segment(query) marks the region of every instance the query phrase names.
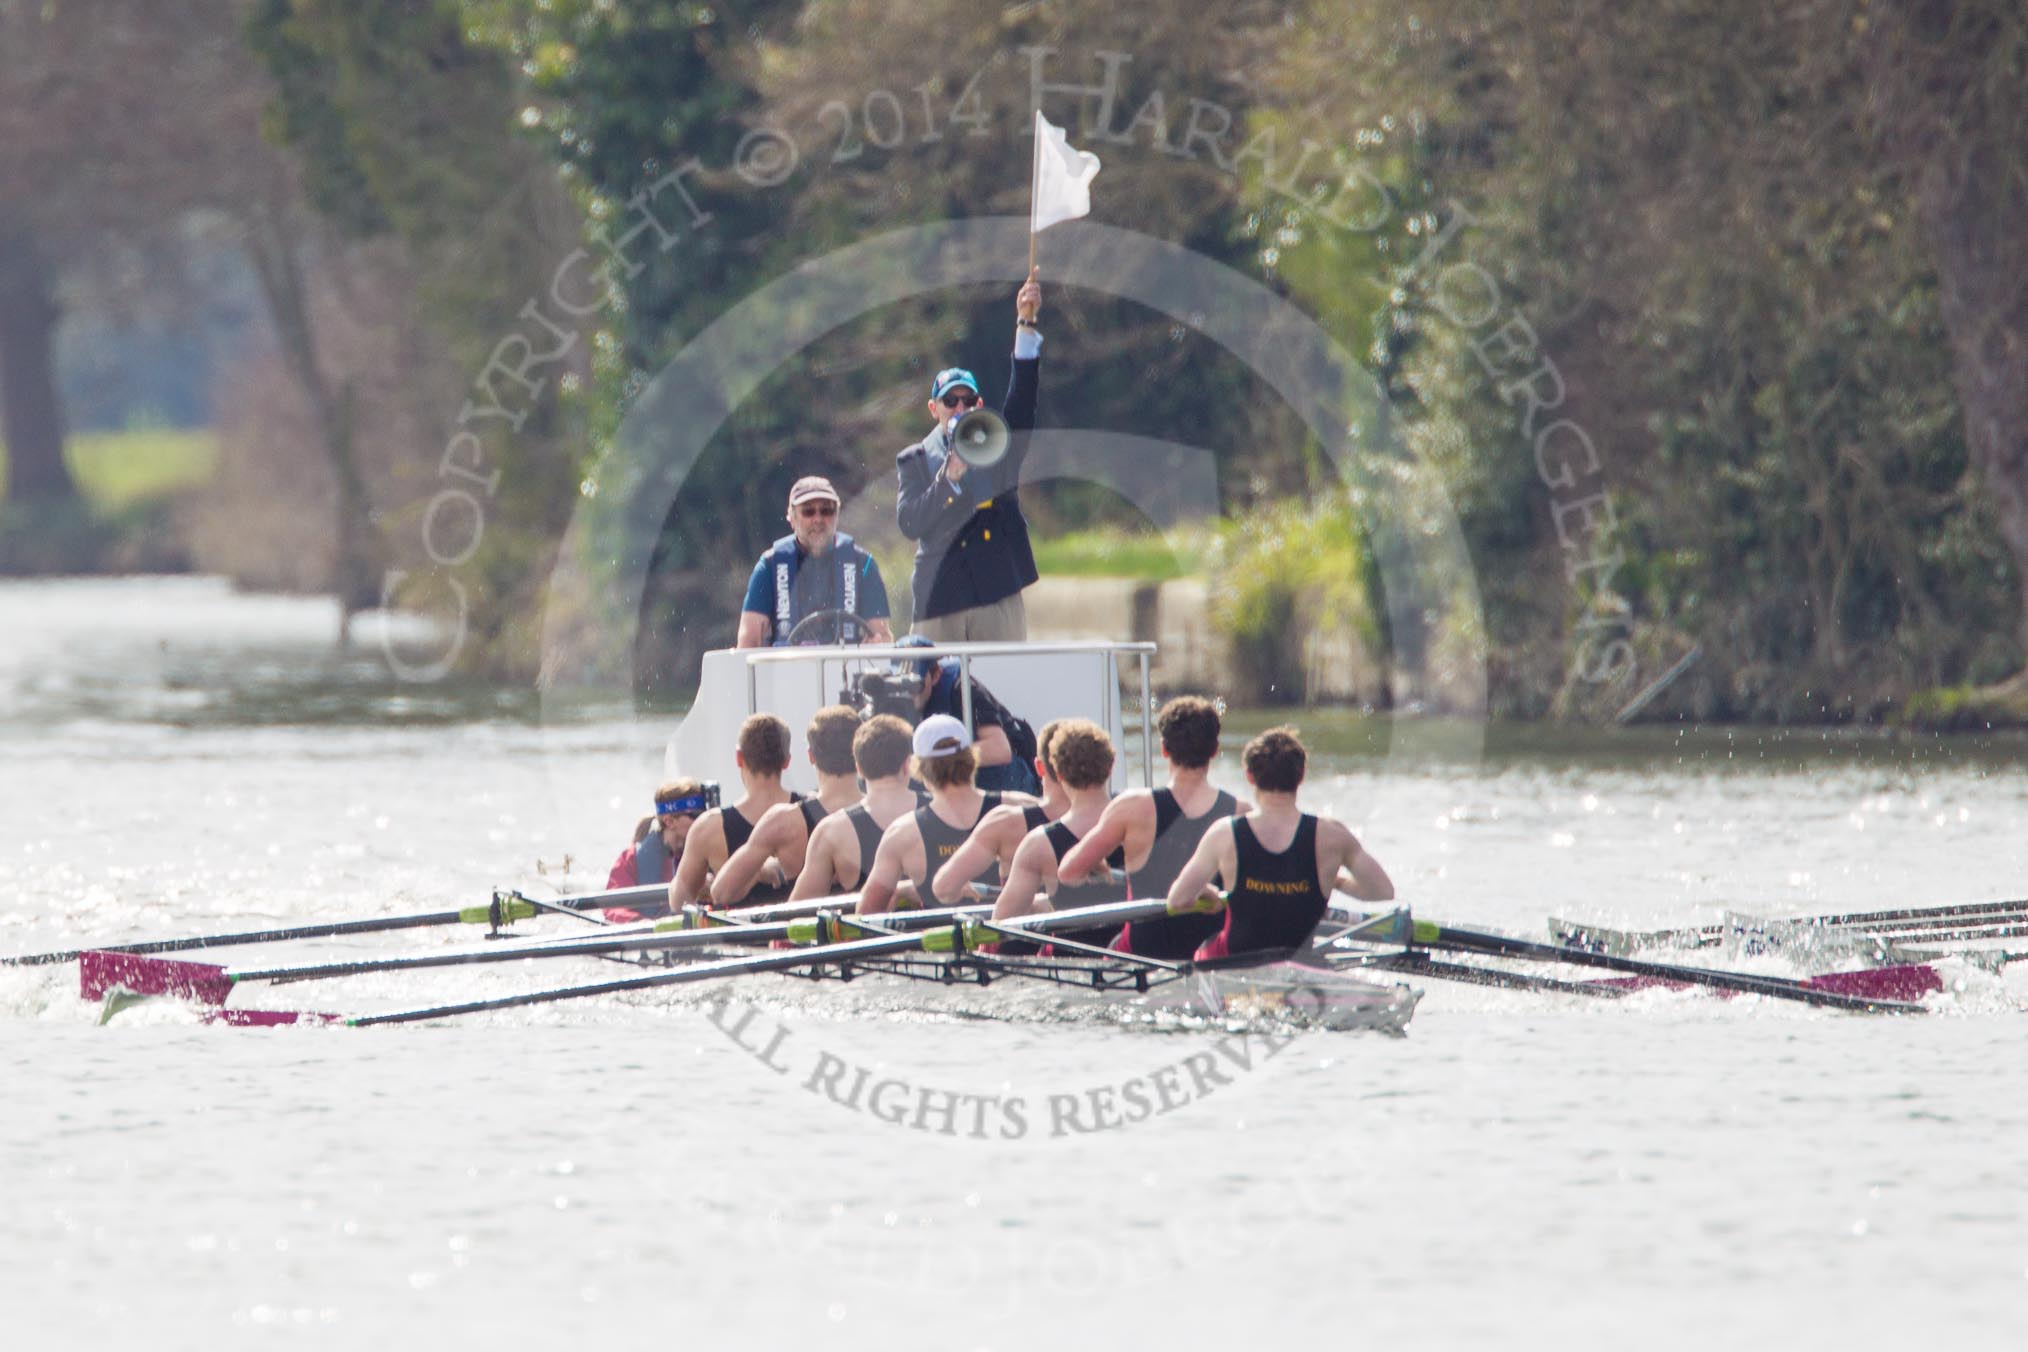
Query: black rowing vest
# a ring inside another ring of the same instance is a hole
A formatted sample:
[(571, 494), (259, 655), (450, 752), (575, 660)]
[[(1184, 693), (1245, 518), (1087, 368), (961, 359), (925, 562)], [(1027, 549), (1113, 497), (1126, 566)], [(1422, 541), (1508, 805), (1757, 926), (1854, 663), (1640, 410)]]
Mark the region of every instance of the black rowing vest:
[(1046, 809), (1039, 805), (1028, 805), (1023, 807), (1024, 834), (1047, 824), (1049, 820), (1046, 813)]
[[(1173, 790), (1165, 788), (1153, 792), (1157, 829), (1145, 864), (1129, 876), (1130, 894), (1134, 899), (1157, 899), (1165, 897), (1211, 827), (1236, 812), (1237, 799), (1221, 789), (1209, 810), (1195, 818), (1185, 816)], [(1128, 927), (1128, 947), (1135, 954), (1173, 960), (1191, 959), (1198, 947), (1224, 926), (1224, 915), (1191, 912), (1136, 922)]]
[(926, 804), (915, 811), (915, 818), (923, 841), (927, 875), (923, 882), (933, 879), (937, 871), (961, 846), (985, 815), (1000, 805), (1002, 795), (996, 791), (982, 794), (982, 807), (972, 824), (963, 828), (955, 828), (948, 825), (936, 814), (932, 806)]
[[(854, 805), (846, 810), (847, 819), (851, 823), (859, 848), (859, 871), (857, 879), (847, 891), (856, 892), (862, 891), (870, 874), (875, 855), (884, 831), (874, 820), (863, 804)], [(927, 806), (929, 799), (927, 793), (918, 788), (915, 792), (918, 808)]]
[(1320, 887), (1316, 873), (1317, 817), (1304, 813), (1288, 849), (1278, 853), (1268, 852), (1259, 842), (1247, 818), (1237, 819), (1233, 827), (1237, 856), (1237, 876), (1228, 896), (1224, 930), (1226, 954), (1235, 956), (1259, 951), (1292, 949), (1305, 945), (1328, 908), (1328, 894)]
[[(723, 830), (728, 858), (747, 843), (751, 836), (755, 826), (735, 807), (729, 805), (720, 809)], [(793, 879), (781, 886), (756, 883), (738, 905), (769, 904), (787, 900), (793, 885)], [(803, 805), (807, 819), (807, 803), (801, 792), (792, 792), (789, 801)]]
[(814, 830), (817, 824), (829, 814), (829, 809), (824, 806), (818, 797), (805, 798), (800, 804), (799, 808), (805, 824), (806, 834)]
[(864, 890), (883, 831), (862, 803), (846, 809), (846, 817), (854, 832), (859, 848), (859, 871), (857, 879), (848, 890), (854, 892)]
[[(1075, 885), (1059, 884), (1049, 903), (1050, 910), (1061, 911), (1120, 899), (1117, 885), (1106, 878), (1094, 878)], [(1045, 837), (1058, 865), (1080, 838), (1068, 825), (1059, 821), (1046, 824)], [(1061, 937), (1083, 943), (1106, 947), (1119, 933), (1117, 925), (1061, 931)], [(1024, 940), (1003, 940), (1000, 950), (1003, 954), (1016, 955), (1037, 952), (1037, 944)], [(1106, 862), (1110, 867), (1120, 867), (1124, 859), (1123, 851), (1116, 849)], [(1088, 956), (1072, 951), (1066, 956)]]

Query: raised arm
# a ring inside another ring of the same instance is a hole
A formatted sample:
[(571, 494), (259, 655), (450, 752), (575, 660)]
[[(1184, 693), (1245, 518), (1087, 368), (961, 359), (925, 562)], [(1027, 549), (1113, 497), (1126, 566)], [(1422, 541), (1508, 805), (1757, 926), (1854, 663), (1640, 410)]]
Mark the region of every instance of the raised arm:
[(1223, 878), (1229, 884), (1236, 874), (1236, 848), (1230, 819), (1224, 819), (1210, 828), (1170, 889), (1167, 900), (1170, 913), (1216, 910), (1223, 907), (1207, 900), (1204, 895), (1215, 879)]
[(745, 844), (731, 854), (713, 878), (710, 893), (712, 903), (719, 907), (734, 906), (744, 901), (767, 869), (768, 864), (788, 842), (792, 829), (789, 818), (801, 816), (797, 805), (785, 803), (770, 807), (762, 816)]
[(1107, 803), (1097, 824), (1056, 864), (1059, 883), (1070, 885), (1082, 884), (1094, 872), (1101, 868), (1105, 859), (1126, 840), (1130, 822), (1138, 805), (1151, 803), (1144, 792), (1130, 792)]
[(960, 845), (930, 881), (937, 902), (946, 905), (956, 904), (965, 894), (970, 884), (996, 862), (1005, 862), (1004, 850), (996, 843), (1007, 834), (1004, 822), (1008, 814), (1020, 816), (1020, 809), (1003, 806), (994, 809)]

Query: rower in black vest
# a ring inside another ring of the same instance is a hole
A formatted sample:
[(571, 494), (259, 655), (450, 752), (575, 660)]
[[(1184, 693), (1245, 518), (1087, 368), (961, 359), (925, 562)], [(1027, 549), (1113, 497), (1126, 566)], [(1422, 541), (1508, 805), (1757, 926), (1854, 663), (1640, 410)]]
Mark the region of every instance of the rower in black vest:
[[(1238, 800), (1229, 791), (1219, 790), (1211, 808), (1198, 817), (1186, 817), (1173, 790), (1165, 787), (1152, 793), (1156, 817), (1155, 836), (1144, 865), (1129, 875), (1129, 896), (1138, 899), (1164, 897), (1213, 824), (1236, 814)], [(1222, 916), (1195, 912), (1161, 917), (1128, 925), (1119, 946), (1124, 952), (1171, 960), (1188, 960), (1201, 945), (1224, 927)]]
[[(846, 891), (855, 892), (862, 891), (872, 870), (873, 860), (884, 831), (862, 802), (848, 808), (845, 815), (853, 830), (858, 846), (859, 866), (858, 877)], [(929, 799), (927, 793), (917, 790), (918, 810), (928, 807)]]
[[(742, 847), (752, 835), (754, 823), (748, 820), (735, 806), (728, 805), (721, 808), (725, 844), (728, 855)], [(790, 792), (789, 802), (803, 804), (806, 815), (809, 801), (801, 792)], [(825, 814), (820, 810), (818, 814), (819, 819)]]
[[(728, 856), (738, 851), (752, 835), (755, 826), (736, 807), (728, 805), (721, 809), (725, 843)], [(757, 883), (747, 892), (742, 905), (770, 904), (787, 900), (793, 887), (793, 879), (786, 879), (779, 884)], [(817, 809), (816, 819), (820, 820), (825, 814), (821, 804), (799, 792), (790, 792), (789, 801), (799, 805), (807, 821), (814, 823), (809, 811), (814, 804)]]
[(923, 842), (928, 877), (933, 878), (936, 872), (959, 848), (984, 816), (1000, 805), (1003, 796), (998, 792), (987, 792), (982, 795), (982, 807), (973, 822), (961, 828), (948, 825), (937, 815), (932, 806), (925, 804), (916, 810), (915, 817)]
[(1237, 859), (1236, 876), (1227, 896), (1224, 927), (1197, 952), (1199, 960), (1298, 948), (1306, 944), (1328, 908), (1329, 896), (1317, 878), (1317, 817), (1303, 813), (1288, 849), (1271, 853), (1261, 845), (1248, 818), (1235, 819), (1232, 829)]
[[(1120, 900), (1120, 888), (1108, 877), (1095, 877), (1084, 883), (1073, 885), (1059, 883), (1050, 898), (1050, 909), (1058, 911)], [(1058, 863), (1080, 837), (1064, 822), (1058, 821), (1047, 826), (1045, 836)], [(1062, 937), (1081, 943), (1104, 947), (1110, 945), (1118, 935), (1118, 927), (1110, 926), (1064, 931)], [(1109, 868), (1118, 869), (1125, 865), (1124, 849), (1116, 849), (1105, 861)]]

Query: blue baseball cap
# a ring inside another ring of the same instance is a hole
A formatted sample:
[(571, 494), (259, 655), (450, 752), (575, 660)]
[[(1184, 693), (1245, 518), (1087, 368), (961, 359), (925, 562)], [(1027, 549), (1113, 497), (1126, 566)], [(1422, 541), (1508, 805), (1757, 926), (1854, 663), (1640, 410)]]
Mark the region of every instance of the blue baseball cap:
[[(932, 648), (936, 646), (935, 641), (925, 635), (914, 633), (897, 640), (895, 646), (914, 648)], [(918, 678), (928, 675), (940, 659), (933, 657), (925, 657), (915, 661), (914, 665)]]
[(975, 395), (981, 393), (977, 380), (971, 372), (962, 368), (953, 367), (940, 371), (933, 379), (931, 399), (940, 399), (952, 387), (961, 385), (970, 388)]

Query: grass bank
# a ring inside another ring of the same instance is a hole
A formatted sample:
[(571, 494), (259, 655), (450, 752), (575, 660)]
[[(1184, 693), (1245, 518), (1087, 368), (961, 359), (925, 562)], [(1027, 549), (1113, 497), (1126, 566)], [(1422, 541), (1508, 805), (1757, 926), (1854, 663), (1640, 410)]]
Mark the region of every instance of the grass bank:
[[(148, 429), (76, 436), (66, 448), (66, 461), (79, 487), (79, 500), (59, 505), (0, 506), (0, 574), (19, 575), (184, 571), (190, 564), (176, 519), (176, 503), (211, 482), (218, 462), (218, 440), (211, 430)], [(6, 468), (6, 448), (0, 445), (0, 475)]]

